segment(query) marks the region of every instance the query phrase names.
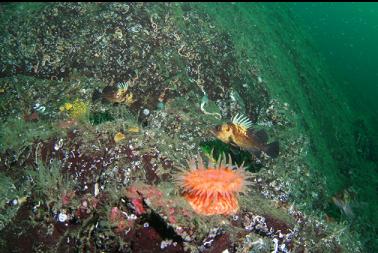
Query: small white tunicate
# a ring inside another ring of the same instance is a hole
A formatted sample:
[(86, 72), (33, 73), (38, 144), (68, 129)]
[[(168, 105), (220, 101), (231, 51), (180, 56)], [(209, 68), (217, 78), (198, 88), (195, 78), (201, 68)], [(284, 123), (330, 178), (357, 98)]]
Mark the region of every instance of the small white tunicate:
[(85, 199), (82, 203), (82, 207), (87, 208), (88, 207), (88, 203)]
[(160, 248), (163, 249), (164, 249), (173, 243), (173, 240), (163, 240), (162, 242), (161, 240)]
[(143, 228), (148, 228), (149, 227), (149, 223), (147, 222), (146, 223), (145, 222), (143, 226), (145, 227)]
[(146, 108), (143, 110), (143, 114), (147, 116), (151, 113), (150, 112), (149, 109)]
[(54, 149), (55, 151), (59, 150), (59, 146), (56, 142), (54, 145)]
[(259, 75), (257, 78), (258, 83), (262, 83), (263, 80), (262, 79)]
[(68, 216), (64, 213), (60, 213), (58, 217), (58, 220), (61, 222), (65, 222), (68, 218)]
[(274, 251), (271, 253), (278, 253), (279, 244), (277, 243), (279, 242), (277, 238), (275, 238), (272, 240), (274, 243)]
[(212, 243), (214, 239), (211, 239), (211, 240), (204, 242), (204, 244), (202, 245), (207, 246), (211, 246)]
[(96, 197), (99, 193), (99, 184), (96, 182), (94, 186), (94, 196)]
[(137, 218), (138, 217), (134, 214), (132, 214), (128, 216), (128, 220), (136, 220)]
[(45, 112), (46, 108), (45, 106), (38, 106), (40, 107), (36, 108), (37, 111), (41, 113)]
[(56, 151), (60, 149), (63, 145), (63, 139), (61, 139), (56, 143), (54, 145), (54, 150)]

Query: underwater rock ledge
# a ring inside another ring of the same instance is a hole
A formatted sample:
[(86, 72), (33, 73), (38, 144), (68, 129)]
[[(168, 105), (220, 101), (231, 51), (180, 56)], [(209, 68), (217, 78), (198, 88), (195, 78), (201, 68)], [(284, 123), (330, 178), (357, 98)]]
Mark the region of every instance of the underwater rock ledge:
[[(271, 96), (262, 76), (262, 68), (251, 59), (247, 61), (238, 54), (232, 37), (193, 4), (165, 3), (56, 3), (44, 5), (12, 20), (2, 18), (0, 73), (1, 92), (0, 107), (1, 122), (0, 171), (1, 192), (0, 247), (9, 252), (234, 252), (342, 252), (352, 249), (358, 253), (360, 246), (351, 233), (341, 224), (302, 210), (297, 198), (324, 194), (323, 178), (310, 170), (305, 160), (310, 143), (305, 133), (298, 132), (295, 113), (289, 104)], [(231, 156), (236, 168), (244, 162), (245, 169), (254, 173), (247, 191), (238, 195), (239, 207), (233, 215), (214, 215), (204, 216), (196, 213), (182, 195), (179, 186), (174, 182), (182, 167), (187, 167), (186, 161), (196, 157), (200, 152), (206, 161), (217, 161), (222, 153)], [(237, 114), (247, 115), (256, 129), (265, 129), (273, 139), (280, 139), (280, 155), (274, 159), (264, 154), (255, 155), (218, 141), (209, 131), (217, 125), (227, 122)]]

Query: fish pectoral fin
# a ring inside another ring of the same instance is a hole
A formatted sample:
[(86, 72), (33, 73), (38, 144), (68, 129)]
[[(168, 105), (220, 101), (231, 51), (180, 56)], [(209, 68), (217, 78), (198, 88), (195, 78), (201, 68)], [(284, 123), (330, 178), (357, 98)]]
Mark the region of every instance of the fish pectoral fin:
[(230, 139), (229, 144), (232, 145), (234, 147), (238, 147), (239, 149), (239, 147), (236, 143), (231, 140)]
[(240, 148), (236, 146), (231, 146), (230, 149), (231, 153), (235, 155), (239, 155), (240, 153)]
[(105, 104), (109, 104), (112, 102), (107, 99), (108, 98), (103, 97), (101, 99), (101, 103)]
[(263, 144), (267, 143), (268, 139), (268, 135), (265, 130), (261, 129), (261, 130), (256, 131), (252, 129), (250, 129), (247, 131), (247, 135), (252, 139), (256, 140), (256, 142)]
[(261, 150), (257, 148), (248, 148), (247, 151), (252, 154), (258, 157), (260, 157), (261, 153)]
[(279, 143), (280, 142), (277, 141), (273, 142), (269, 144), (267, 144), (264, 148), (264, 152), (272, 158), (274, 158), (278, 157), (279, 153)]
[(260, 130), (256, 132), (256, 135), (261, 142), (263, 143), (267, 143), (268, 139), (268, 135), (265, 130)]
[(102, 94), (99, 90), (95, 89), (93, 94), (92, 97), (92, 102), (94, 102), (100, 99), (101, 97), (102, 99)]

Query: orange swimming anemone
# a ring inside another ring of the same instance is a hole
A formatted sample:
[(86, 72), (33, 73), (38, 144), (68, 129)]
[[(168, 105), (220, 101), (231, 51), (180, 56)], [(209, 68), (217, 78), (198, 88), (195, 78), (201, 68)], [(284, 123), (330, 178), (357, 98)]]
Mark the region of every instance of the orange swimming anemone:
[(183, 196), (190, 204), (193, 209), (198, 213), (204, 215), (214, 215), (221, 214), (228, 215), (236, 213), (239, 208), (238, 200), (237, 197), (240, 192), (246, 192), (247, 186), (252, 183), (248, 180), (250, 177), (243, 167), (233, 166), (232, 163), (231, 158), (229, 158), (229, 164), (226, 163), (225, 157), (219, 159), (216, 164), (210, 162), (206, 168), (202, 159), (199, 155), (197, 159), (198, 165), (195, 159), (190, 160), (188, 163), (190, 170), (183, 170), (177, 177), (177, 182), (182, 188)]

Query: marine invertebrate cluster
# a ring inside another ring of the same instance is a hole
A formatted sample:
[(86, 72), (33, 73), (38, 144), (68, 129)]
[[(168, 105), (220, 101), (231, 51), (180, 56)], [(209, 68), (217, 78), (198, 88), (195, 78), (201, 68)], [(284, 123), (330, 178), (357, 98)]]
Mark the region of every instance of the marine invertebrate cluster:
[(188, 162), (190, 170), (183, 170), (177, 177), (177, 183), (183, 188), (183, 196), (197, 213), (204, 215), (212, 215), (221, 214), (228, 215), (236, 213), (239, 208), (237, 197), (238, 193), (246, 191), (247, 187), (250, 183), (249, 179), (251, 175), (248, 175), (243, 166), (233, 166), (230, 157), (228, 165), (225, 156), (219, 158), (216, 164), (209, 162), (206, 167), (202, 159), (199, 155), (196, 162), (195, 158)]
[(89, 105), (87, 102), (77, 99), (75, 99), (72, 103), (68, 102), (61, 106), (60, 106), (59, 110), (62, 112), (66, 111), (72, 119), (81, 120), (86, 118), (89, 114)]

